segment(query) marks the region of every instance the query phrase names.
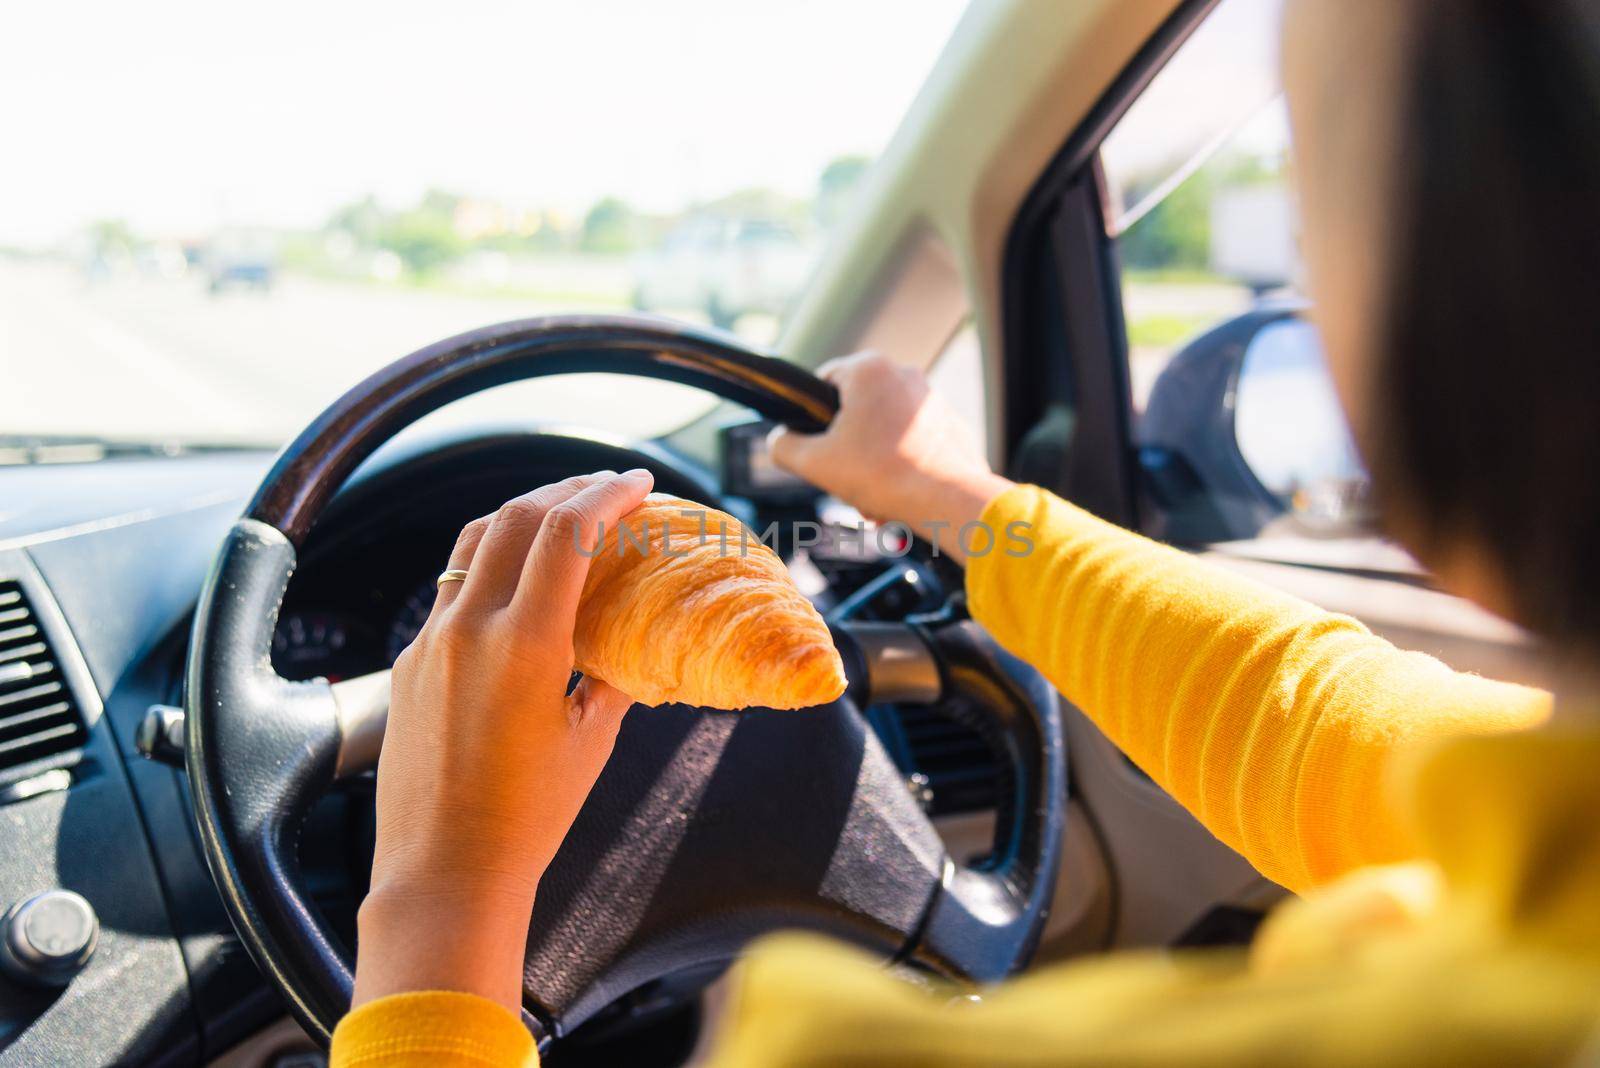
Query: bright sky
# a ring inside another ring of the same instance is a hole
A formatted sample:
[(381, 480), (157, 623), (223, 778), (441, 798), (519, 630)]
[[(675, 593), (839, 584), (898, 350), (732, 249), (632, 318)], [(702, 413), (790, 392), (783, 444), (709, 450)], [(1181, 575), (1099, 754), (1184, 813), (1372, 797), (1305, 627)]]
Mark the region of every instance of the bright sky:
[(372, 191), (390, 203), (406, 203), (428, 186), (579, 211), (601, 195), (619, 195), (641, 207), (666, 210), (752, 184), (809, 194), (823, 165), (840, 154), (880, 151), (953, 28), (966, 0), (564, 0), (455, 0), (451, 3), (349, 0), (238, 5), (205, 0), (55, 1), (9, 5), (0, 39), (0, 138), (7, 161), (0, 176), (0, 244), (54, 241), (95, 218), (122, 217), (144, 232), (183, 235), (223, 224), (316, 225), (336, 206)]
[[(1180, 161), (1220, 135), (1256, 116), (1280, 89), (1278, 49), (1283, 0), (1223, 0), (1140, 96), (1104, 145), (1106, 168), (1114, 175), (1136, 173)], [(1289, 133), (1281, 120), (1272, 127), (1252, 131), (1260, 149), (1281, 148)]]

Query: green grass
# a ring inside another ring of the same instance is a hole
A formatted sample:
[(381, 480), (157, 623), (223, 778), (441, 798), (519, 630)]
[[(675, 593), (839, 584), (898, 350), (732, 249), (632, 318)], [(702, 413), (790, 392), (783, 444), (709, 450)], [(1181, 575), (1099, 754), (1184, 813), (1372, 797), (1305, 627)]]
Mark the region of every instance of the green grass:
[(1129, 321), (1127, 329), (1129, 344), (1134, 347), (1169, 347), (1187, 340), (1215, 323), (1215, 318), (1199, 316), (1151, 315)]
[(1233, 285), (1237, 284), (1204, 268), (1188, 267), (1170, 267), (1166, 268), (1125, 268), (1122, 273), (1123, 283), (1146, 284), (1179, 284), (1192, 285), (1196, 284)]

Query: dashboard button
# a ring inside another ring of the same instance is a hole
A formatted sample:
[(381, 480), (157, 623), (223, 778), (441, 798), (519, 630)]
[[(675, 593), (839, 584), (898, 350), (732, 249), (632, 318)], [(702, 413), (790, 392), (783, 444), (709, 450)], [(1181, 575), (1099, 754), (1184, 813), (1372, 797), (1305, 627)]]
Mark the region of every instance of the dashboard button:
[(87, 963), (95, 949), (98, 937), (98, 919), (92, 906), (79, 894), (64, 889), (52, 889), (18, 902), (5, 914), (0, 942), (0, 964), (8, 975), (21, 982), (45, 986), (65, 986)]

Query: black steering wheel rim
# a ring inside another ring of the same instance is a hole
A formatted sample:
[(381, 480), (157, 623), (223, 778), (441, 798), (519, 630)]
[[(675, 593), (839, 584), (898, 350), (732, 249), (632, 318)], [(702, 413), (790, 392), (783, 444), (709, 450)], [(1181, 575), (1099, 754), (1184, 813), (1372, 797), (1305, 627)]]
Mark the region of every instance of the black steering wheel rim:
[[(350, 1001), (352, 962), (319, 918), (300, 881), (295, 847), (306, 807), (333, 782), (342, 743), (326, 682), (289, 682), (274, 673), (266, 653), (296, 556), (325, 505), (364, 459), (403, 428), (445, 403), (501, 383), (559, 373), (612, 371), (697, 385), (797, 429), (820, 431), (838, 408), (835, 389), (793, 364), (748, 351), (728, 336), (648, 317), (559, 316), (490, 326), (433, 344), (380, 370), (336, 401), (284, 450), (222, 547), (198, 603), (186, 679), (186, 762), (202, 848), (231, 918), (250, 953), (310, 1033), (325, 1042)], [(975, 663), (1001, 681), (994, 693), (1016, 699), (1001, 735), (1012, 740), (1027, 786), (1017, 797), (1021, 850), (991, 871), (960, 869), (949, 859), (849, 700), (810, 718), (751, 717), (746, 737), (803, 730), (852, 761), (856, 781), (838, 783), (851, 811), (838, 813), (840, 840), (865, 818), (875, 840), (856, 844), (862, 855), (846, 873), (876, 885), (859, 901), (835, 893), (820, 909), (785, 912), (788, 922), (836, 933), (973, 979), (997, 979), (1024, 964), (1040, 931), (1054, 884), (1065, 805), (1063, 742), (1055, 697), (1039, 676), (1010, 661), (970, 625), (944, 644), (955, 648), (945, 670), (971, 679)], [(542, 944), (536, 931), (529, 948), (529, 985), (544, 971), (565, 973), (551, 980), (578, 1018), (618, 988), (562, 965), (578, 943)], [(629, 983), (662, 966), (663, 945), (693, 939), (698, 918), (675, 918), (674, 927), (644, 954), (620, 954), (609, 964)], [(583, 904), (558, 856), (539, 898)], [(684, 718), (664, 713), (644, 719), (638, 731), (697, 731), (705, 713)], [(562, 1015), (552, 1011), (525, 1012), (525, 1020), (542, 1042), (562, 1030)], [(729, 952), (722, 944), (704, 952), (685, 945), (673, 950), (685, 959)], [(777, 923), (757, 908), (745, 928)], [(722, 781), (713, 763), (700, 786)], [(790, 785), (797, 792), (808, 788), (803, 775)]]
[(358, 384), (316, 418), (281, 454), (244, 513), (279, 530), (299, 548), (331, 496), (366, 457), (401, 429), (450, 402), (491, 387), (519, 380), (567, 373), (608, 372), (654, 378), (703, 388), (803, 432), (824, 430), (839, 407), (836, 388), (790, 362), (752, 352), (726, 335), (651, 316), (565, 315), (513, 321), (481, 328), (434, 343), (386, 366)]

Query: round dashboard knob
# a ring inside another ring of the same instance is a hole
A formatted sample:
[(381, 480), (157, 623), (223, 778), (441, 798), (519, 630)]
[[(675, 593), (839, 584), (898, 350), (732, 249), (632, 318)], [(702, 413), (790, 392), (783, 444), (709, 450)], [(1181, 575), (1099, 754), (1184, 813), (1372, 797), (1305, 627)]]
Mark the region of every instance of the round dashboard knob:
[(98, 939), (98, 919), (91, 904), (79, 894), (64, 889), (52, 889), (35, 895), (15, 904), (8, 910), (0, 927), (0, 964), (10, 976), (25, 983), (48, 986), (64, 986), (85, 966), (93, 953)]

